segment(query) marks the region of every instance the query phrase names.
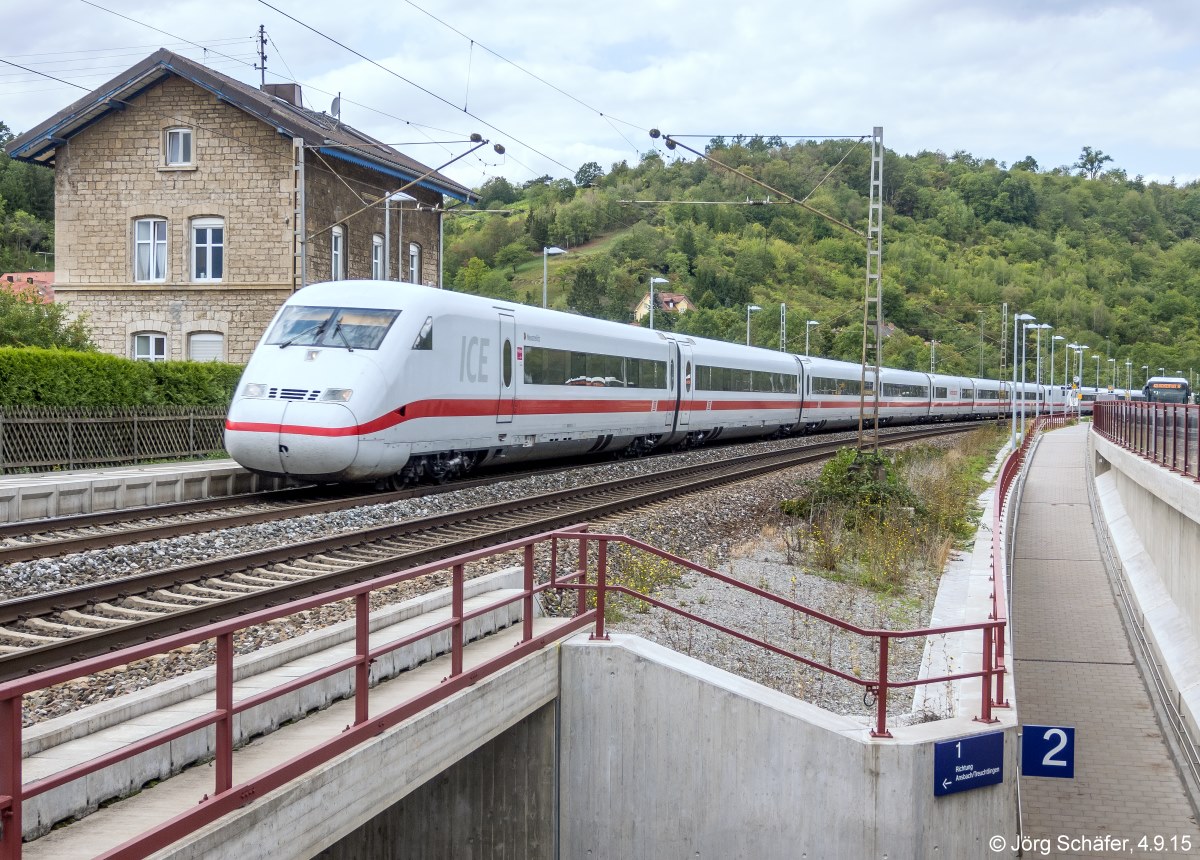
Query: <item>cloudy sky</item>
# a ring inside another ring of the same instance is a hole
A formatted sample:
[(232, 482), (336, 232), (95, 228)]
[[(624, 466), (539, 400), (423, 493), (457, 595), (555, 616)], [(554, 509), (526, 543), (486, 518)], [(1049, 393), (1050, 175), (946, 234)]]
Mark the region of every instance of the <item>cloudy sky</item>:
[[(143, 0), (64, 0), (50, 5), (9, 4), (2, 15), (6, 36), (1, 58), (92, 89), (162, 46), (205, 62), (230, 76), (257, 83), (255, 34), (262, 23), (269, 35), (267, 81), (299, 80), (308, 106), (329, 111), (333, 93), (342, 93), (342, 119), (435, 167), (464, 152), (463, 140), (474, 131), (507, 148), (504, 157), (485, 149), (446, 168), (445, 173), (472, 187), (500, 174), (518, 183), (543, 174), (568, 178), (585, 162), (633, 161), (655, 145), (647, 133), (652, 126), (677, 135), (735, 135), (860, 135), (882, 125), (886, 146), (901, 153), (960, 150), (1010, 163), (1031, 154), (1044, 169), (1074, 162), (1084, 144), (1101, 149), (1132, 177), (1183, 182), (1200, 178), (1200, 1), (994, 0), (753, 0), (743, 3), (702, 0), (509, 0), (395, 0), (339, 4), (312, 0), (181, 0), (168, 4)], [(82, 90), (0, 64), (0, 118), (15, 132), (25, 131), (82, 95)]]

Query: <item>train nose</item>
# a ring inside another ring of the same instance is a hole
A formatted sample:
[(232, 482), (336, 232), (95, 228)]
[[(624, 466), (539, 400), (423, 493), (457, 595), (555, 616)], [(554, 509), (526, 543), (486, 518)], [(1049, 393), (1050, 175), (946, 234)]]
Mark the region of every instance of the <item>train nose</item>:
[(335, 479), (353, 464), (358, 452), (357, 422), (353, 412), (345, 404), (248, 399), (242, 398), (232, 407), (226, 429), (226, 448), (235, 460), (250, 470), (310, 480)]

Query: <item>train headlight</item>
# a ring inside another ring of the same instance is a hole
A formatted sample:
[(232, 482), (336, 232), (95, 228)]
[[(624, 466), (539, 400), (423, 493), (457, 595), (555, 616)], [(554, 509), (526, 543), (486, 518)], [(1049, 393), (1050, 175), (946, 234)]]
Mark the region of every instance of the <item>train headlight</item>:
[(320, 399), (322, 401), (349, 402), (354, 390), (346, 388), (329, 388), (324, 391)]
[(243, 397), (262, 397), (266, 396), (267, 388), (264, 384), (252, 383), (248, 383), (243, 387), (242, 394)]

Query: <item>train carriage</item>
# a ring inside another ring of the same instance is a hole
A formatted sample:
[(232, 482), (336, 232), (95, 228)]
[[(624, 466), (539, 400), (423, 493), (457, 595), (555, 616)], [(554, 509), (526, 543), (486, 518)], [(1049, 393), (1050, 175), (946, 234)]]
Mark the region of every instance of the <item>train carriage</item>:
[(931, 389), (930, 375), (922, 372), (885, 368), (881, 370), (882, 380), (880, 402), (880, 415), (882, 423), (903, 423), (922, 422), (930, 420)]
[(930, 415), (931, 420), (946, 421), (960, 420), (971, 416), (974, 393), (974, 383), (966, 377), (930, 374), (931, 390)]
[[(802, 419), (805, 429), (810, 430), (840, 429), (856, 426), (859, 420), (862, 383), (862, 365), (832, 359), (805, 357), (800, 360), (803, 370), (804, 397)], [(868, 397), (873, 397), (874, 372), (868, 371), (867, 383)]]

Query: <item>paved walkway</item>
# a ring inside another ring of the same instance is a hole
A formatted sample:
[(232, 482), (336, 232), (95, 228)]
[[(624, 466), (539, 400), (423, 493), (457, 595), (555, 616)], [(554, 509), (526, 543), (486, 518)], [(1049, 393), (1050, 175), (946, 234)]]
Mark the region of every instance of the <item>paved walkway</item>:
[(1041, 440), (1027, 479), (1017, 525), (1013, 581), (1014, 669), (1018, 709), (1022, 724), (1075, 726), (1076, 730), (1075, 780), (1026, 777), (1020, 779), (1025, 836), (1034, 841), (1026, 848), (1024, 857), (1200, 857), (1200, 830), (1133, 655), (1101, 556), (1088, 499), (1085, 444), (1090, 424), (1048, 432)]

